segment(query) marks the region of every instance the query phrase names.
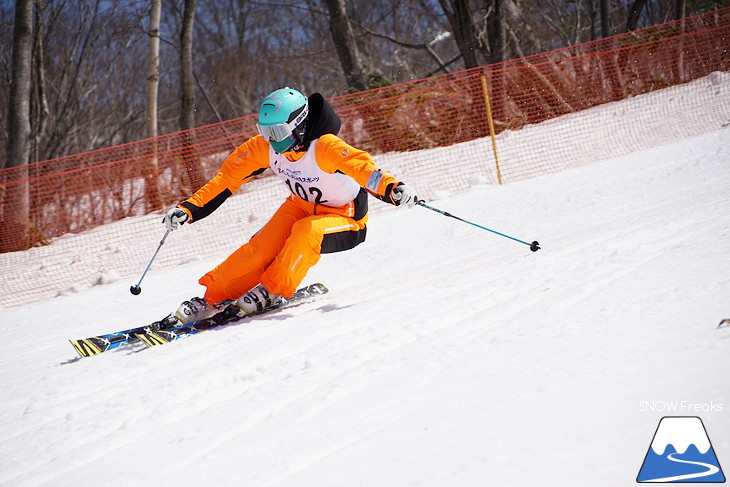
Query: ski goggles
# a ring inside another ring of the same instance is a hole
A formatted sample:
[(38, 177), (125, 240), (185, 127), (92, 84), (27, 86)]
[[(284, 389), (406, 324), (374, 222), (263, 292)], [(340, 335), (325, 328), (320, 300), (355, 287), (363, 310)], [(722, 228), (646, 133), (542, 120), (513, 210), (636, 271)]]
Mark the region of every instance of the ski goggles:
[(285, 140), (306, 118), (308, 114), (308, 103), (305, 104), (301, 112), (292, 121), (288, 122), (271, 125), (262, 125), (257, 123), (256, 127), (259, 133), (268, 141), (272, 140), (278, 142)]

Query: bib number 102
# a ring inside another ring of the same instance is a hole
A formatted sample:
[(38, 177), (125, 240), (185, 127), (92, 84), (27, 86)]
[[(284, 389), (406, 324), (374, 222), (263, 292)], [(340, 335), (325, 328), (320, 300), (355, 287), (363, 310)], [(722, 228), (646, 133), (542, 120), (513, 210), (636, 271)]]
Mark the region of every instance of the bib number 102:
[(310, 201), (310, 197), (314, 197), (314, 204), (322, 204), (328, 201), (322, 198), (323, 195), (321, 190), (315, 187), (311, 186), (307, 189), (300, 183), (296, 181), (293, 185), (291, 179), (286, 179), (286, 183), (291, 192), (295, 194), (305, 201)]

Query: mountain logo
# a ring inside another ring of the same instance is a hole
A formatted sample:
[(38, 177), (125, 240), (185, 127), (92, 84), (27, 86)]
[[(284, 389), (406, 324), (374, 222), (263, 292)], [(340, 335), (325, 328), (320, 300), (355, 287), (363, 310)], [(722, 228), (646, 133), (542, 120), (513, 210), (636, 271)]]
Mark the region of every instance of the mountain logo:
[(716, 483), (724, 483), (726, 480), (708, 436), (702, 420), (698, 417), (672, 417), (668, 416), (661, 419), (636, 480), (639, 483), (667, 483), (671, 482)]

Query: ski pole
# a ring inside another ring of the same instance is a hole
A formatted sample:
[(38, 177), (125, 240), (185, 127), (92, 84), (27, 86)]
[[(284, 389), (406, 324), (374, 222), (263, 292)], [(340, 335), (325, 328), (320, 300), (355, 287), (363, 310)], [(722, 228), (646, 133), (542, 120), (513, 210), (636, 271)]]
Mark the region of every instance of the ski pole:
[(140, 284), (146, 275), (158, 253), (160, 249), (164, 243), (171, 230), (168, 229), (161, 240), (154, 254), (151, 259), (137, 284), (130, 287), (130, 292), (134, 295), (139, 295), (141, 292)]
[(450, 217), (460, 221), (474, 226), (493, 233), (510, 239), (523, 244), (529, 246), (531, 251), (535, 252), (540, 249), (538, 241), (534, 241), (531, 243), (526, 242), (502, 233), (472, 222), (466, 220), (442, 210), (433, 207), (426, 204), (424, 200), (418, 200), (416, 204), (428, 209), (436, 212), (448, 217)]

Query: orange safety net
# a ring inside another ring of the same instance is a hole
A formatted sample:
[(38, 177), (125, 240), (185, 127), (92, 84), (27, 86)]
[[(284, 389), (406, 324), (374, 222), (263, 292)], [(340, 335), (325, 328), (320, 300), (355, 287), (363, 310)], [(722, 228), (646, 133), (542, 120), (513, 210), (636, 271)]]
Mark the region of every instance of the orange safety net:
[[(344, 122), (339, 136), (354, 146), (370, 151), (380, 167), (418, 189), (420, 197), (430, 199), (445, 191), (455, 192), (476, 184), (507, 183), (621, 155), (720, 127), (729, 118), (730, 8), (723, 9), (621, 35), (519, 59), (329, 99)], [(139, 276), (164, 230), (160, 222), (165, 210), (184, 199), (213, 176), (228, 153), (255, 133), (255, 115), (150, 139), (0, 171), (0, 294), (0, 306), (16, 306), (92, 284), (110, 273), (123, 278)], [(212, 236), (199, 242), (168, 244), (155, 263), (162, 267), (233, 251), (265, 222), (287, 191), (265, 173), (260, 179), (243, 186), (222, 210), (195, 225)], [(642, 98), (641, 106), (614, 102)], [(377, 212), (385, 207), (374, 202), (370, 208)]]

